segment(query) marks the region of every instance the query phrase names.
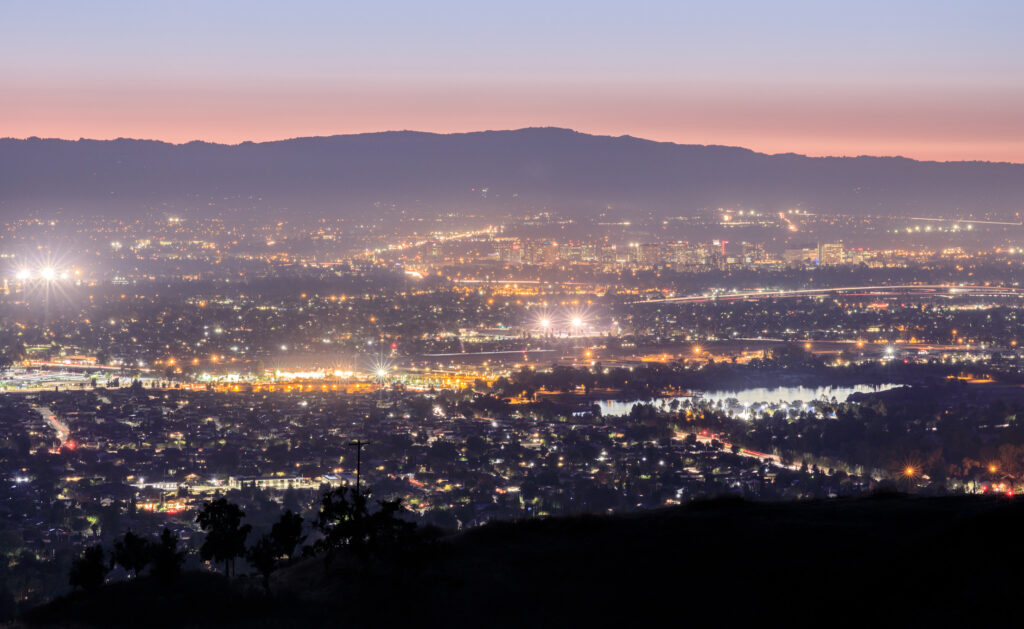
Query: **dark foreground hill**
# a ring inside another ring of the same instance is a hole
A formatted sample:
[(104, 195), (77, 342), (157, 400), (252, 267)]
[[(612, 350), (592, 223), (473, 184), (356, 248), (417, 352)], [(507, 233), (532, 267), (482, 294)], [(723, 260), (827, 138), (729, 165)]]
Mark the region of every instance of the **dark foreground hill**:
[(664, 143), (628, 137), (593, 136), (554, 127), (441, 135), (408, 131), (307, 138), (229, 146), (198, 142), (180, 145), (140, 140), (85, 141), (0, 139), (0, 218), (20, 217), (33, 210), (62, 210), (65, 215), (87, 214), (124, 215), (148, 211), (205, 211), (234, 208), (280, 212), (284, 208), (334, 216), (353, 216), (393, 204), (414, 214), (419, 209), (489, 211), (549, 208), (591, 216), (610, 206), (620, 213), (644, 209), (672, 217), (708, 207), (749, 207), (772, 211), (794, 207), (857, 214), (963, 215), (993, 211), (1009, 217), (1024, 208), (1024, 165), (975, 162), (924, 162), (892, 157), (812, 158), (793, 154), (767, 155), (740, 148)]
[(695, 622), (733, 626), (740, 623), (841, 625), (976, 626), (1013, 617), (1022, 583), (1024, 503), (1010, 499), (877, 497), (823, 502), (762, 504), (725, 500), (628, 516), (563, 518), (491, 525), (445, 540), (397, 560), (366, 568), (342, 560), (327, 571), (321, 558), (303, 560), (275, 576), (273, 598), (262, 595), (255, 584), (241, 579), (231, 584), (213, 574), (189, 574), (176, 585), (163, 589), (147, 578), (113, 585), (91, 594), (77, 593), (31, 612), (20, 622), (29, 626), (117, 627), (162, 626), (204, 627), (353, 626), (677, 626)]

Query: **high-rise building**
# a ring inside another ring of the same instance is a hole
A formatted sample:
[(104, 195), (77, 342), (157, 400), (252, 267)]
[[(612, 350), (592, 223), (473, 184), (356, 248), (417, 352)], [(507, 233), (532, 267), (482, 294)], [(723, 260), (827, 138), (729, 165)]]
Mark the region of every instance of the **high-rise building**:
[(666, 245), (666, 260), (679, 268), (694, 267), (699, 266), (704, 264), (708, 253), (704, 247), (692, 245), (687, 242), (674, 242)]
[(842, 243), (819, 243), (818, 248), (817, 257), (819, 265), (829, 266), (840, 265), (845, 262), (845, 251)]
[(575, 242), (568, 242), (559, 245), (559, 259), (564, 262), (592, 262), (598, 259), (597, 251), (598, 247), (595, 243)]
[(662, 262), (661, 253), (661, 247), (659, 243), (640, 243), (636, 248), (636, 263), (641, 266), (652, 267)]
[(538, 265), (551, 265), (557, 263), (559, 259), (559, 250), (557, 242), (545, 241), (529, 241), (524, 248), (524, 254), (523, 261), (529, 264)]
[(783, 253), (783, 261), (787, 264), (793, 266), (808, 266), (813, 265), (818, 256), (819, 251), (815, 248), (803, 248), (801, 249), (786, 249)]
[(743, 256), (742, 257), (742, 262), (747, 265), (752, 265), (760, 263), (767, 259), (767, 254), (762, 243), (754, 243), (744, 242), (742, 245)]
[(523, 251), (520, 241), (513, 239), (498, 240), (495, 244), (497, 251), (499, 261), (504, 264), (518, 265), (522, 263), (522, 255)]

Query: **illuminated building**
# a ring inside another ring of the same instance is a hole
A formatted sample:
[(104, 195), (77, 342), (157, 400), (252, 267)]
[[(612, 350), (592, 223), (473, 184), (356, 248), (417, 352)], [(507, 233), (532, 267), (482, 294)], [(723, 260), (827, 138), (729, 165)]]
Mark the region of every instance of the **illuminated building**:
[(842, 243), (819, 243), (817, 254), (818, 264), (826, 266), (842, 265), (845, 261), (845, 251)]

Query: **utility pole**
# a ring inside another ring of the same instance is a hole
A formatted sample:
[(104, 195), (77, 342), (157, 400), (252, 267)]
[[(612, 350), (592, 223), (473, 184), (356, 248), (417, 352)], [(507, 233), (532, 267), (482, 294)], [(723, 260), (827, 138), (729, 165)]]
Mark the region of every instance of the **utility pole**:
[(356, 495), (360, 495), (361, 462), (361, 450), (370, 442), (365, 442), (357, 439), (349, 443), (349, 446), (356, 448), (357, 454), (357, 472)]

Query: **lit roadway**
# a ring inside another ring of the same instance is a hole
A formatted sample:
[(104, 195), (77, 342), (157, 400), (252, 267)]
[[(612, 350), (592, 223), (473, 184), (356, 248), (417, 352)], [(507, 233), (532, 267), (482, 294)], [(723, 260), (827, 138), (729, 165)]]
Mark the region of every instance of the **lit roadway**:
[[(769, 461), (776, 466), (793, 470), (799, 470), (801, 466), (795, 464), (785, 465), (779, 456), (772, 454), (764, 453), (743, 448), (738, 448), (737, 455), (756, 459), (763, 462)], [(732, 443), (722, 440), (720, 436), (705, 430), (697, 434), (697, 442), (707, 445), (710, 445), (713, 440), (718, 439), (722, 445), (723, 450), (727, 451), (731, 451)], [(677, 440), (684, 440), (688, 434), (681, 431), (676, 431), (674, 438)]]
[(33, 404), (32, 408), (41, 414), (45, 421), (47, 421), (54, 430), (62, 446), (66, 444), (70, 435), (70, 430), (67, 425), (62, 422), (49, 408)]
[[(744, 448), (738, 448), (737, 455), (756, 459), (762, 462), (769, 462), (776, 467), (798, 470), (802, 467), (796, 463), (785, 465), (778, 455), (760, 452)], [(705, 445), (710, 445), (713, 440), (718, 440), (722, 445), (722, 450), (727, 452), (731, 450), (733, 444), (724, 440), (722, 436), (706, 430), (702, 430), (695, 435), (698, 442)], [(474, 420), (498, 426), (500, 422), (495, 417), (477, 416)], [(546, 421), (535, 417), (531, 424), (536, 425), (562, 425), (562, 422)], [(690, 433), (680, 430), (675, 430), (673, 436), (673, 440), (684, 441)]]
[(1012, 297), (1024, 298), (1024, 288), (999, 286), (941, 284), (923, 285), (919, 283), (910, 285), (889, 285), (838, 287), (815, 289), (775, 290), (762, 290), (727, 292), (638, 301), (633, 303), (703, 303), (715, 301), (773, 299), (827, 296), (859, 296), (873, 298), (879, 298), (897, 296), (920, 297), (945, 297), (949, 298), (963, 296)]

